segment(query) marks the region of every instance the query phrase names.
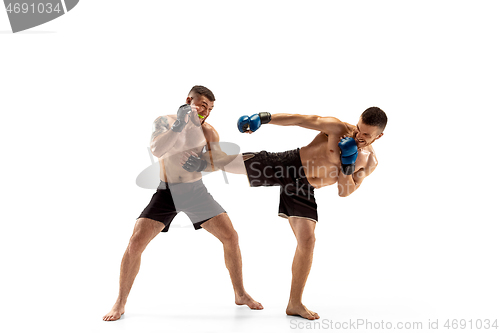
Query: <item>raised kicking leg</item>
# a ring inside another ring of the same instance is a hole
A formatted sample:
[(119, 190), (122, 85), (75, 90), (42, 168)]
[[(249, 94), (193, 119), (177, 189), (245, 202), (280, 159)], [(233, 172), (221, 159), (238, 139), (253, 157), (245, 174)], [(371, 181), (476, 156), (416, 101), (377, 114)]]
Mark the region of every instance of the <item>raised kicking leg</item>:
[(109, 313), (104, 316), (102, 320), (109, 321), (118, 320), (125, 311), (125, 304), (135, 278), (140, 268), (141, 257), (142, 253), (148, 244), (165, 226), (163, 223), (145, 218), (139, 218), (135, 225), (133, 233), (123, 257), (121, 264), (119, 284), (119, 294), (116, 302)]
[(243, 285), (242, 270), (242, 261), (237, 232), (235, 230), (227, 214), (226, 213), (222, 213), (203, 223), (201, 226), (216, 237), (222, 242), (224, 250), (224, 257), (226, 266), (229, 272), (235, 294), (235, 303), (238, 305), (246, 305), (252, 309), (258, 310), (263, 309), (263, 306), (252, 298), (245, 290)]
[(315, 241), (314, 229), (315, 231), (316, 222), (309, 219), (296, 217), (289, 217), (288, 219), (297, 240), (297, 246), (292, 266), (292, 282), (289, 302), (286, 311), (286, 315), (297, 315), (310, 320), (318, 319), (320, 318), (318, 314), (307, 309), (302, 303), (302, 294), (311, 268)]

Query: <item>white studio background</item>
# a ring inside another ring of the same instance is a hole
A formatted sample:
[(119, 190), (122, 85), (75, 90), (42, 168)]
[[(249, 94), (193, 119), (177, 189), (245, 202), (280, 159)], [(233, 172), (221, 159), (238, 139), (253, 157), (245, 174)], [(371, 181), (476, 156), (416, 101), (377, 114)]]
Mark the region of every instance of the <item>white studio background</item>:
[(284, 315), (288, 297), (295, 240), (287, 221), (277, 216), (278, 188), (249, 188), (243, 176), (228, 175), (228, 185), (220, 172), (204, 179), (212, 194), (226, 208), (240, 237), (246, 289), (266, 308), (261, 312), (236, 308), (220, 242), (204, 231), (193, 231), (186, 216), (177, 217), (171, 232), (157, 236), (144, 253), (140, 272), (130, 295), (124, 320), (107, 324), (99, 320), (111, 307), (117, 295), (120, 262), (136, 219), (155, 191), (136, 187), (135, 177), (151, 164), (147, 151), (153, 120), (160, 115), (175, 113), (194, 84), (209, 86), (217, 98), (209, 123), (216, 127), (222, 141), (237, 143), (243, 151), (284, 151), (308, 144), (316, 132), (296, 127), (263, 126), (255, 135), (241, 135), (235, 127), (238, 116), (264, 111), (323, 115), (355, 123), (363, 110), (374, 105), (384, 109), (390, 118), (384, 137), (375, 144), (380, 167), (349, 198), (338, 198), (336, 185), (317, 191), (319, 218), (314, 262), (304, 294), (304, 304), (328, 320), (368, 319), (390, 321), (419, 321), (455, 319), (499, 319), (498, 207), (497, 144), (500, 104), (500, 66), (498, 4), (493, 1), (380, 1), (374, 2), (304, 1), (85, 1), (65, 16), (25, 32), (11, 35), (6, 14), (0, 14), (0, 91), (2, 168), (0, 322), (11, 333), (43, 328), (56, 332), (118, 331), (277, 332), (291, 331), (291, 318)]

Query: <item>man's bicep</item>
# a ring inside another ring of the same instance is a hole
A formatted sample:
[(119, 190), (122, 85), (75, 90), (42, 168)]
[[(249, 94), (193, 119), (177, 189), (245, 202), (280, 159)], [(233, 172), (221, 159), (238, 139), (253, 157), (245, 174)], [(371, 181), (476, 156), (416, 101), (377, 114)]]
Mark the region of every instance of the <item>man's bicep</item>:
[(209, 128), (209, 129), (205, 131), (204, 135), (207, 143), (207, 148), (209, 151), (212, 150), (221, 150), (219, 143), (220, 139), (217, 131), (212, 127)]
[(167, 117), (165, 116), (159, 116), (155, 121), (153, 125), (153, 132), (151, 137), (151, 141), (152, 141), (159, 135), (163, 133), (168, 131), (170, 128), (169, 122)]
[(353, 179), (356, 185), (357, 186), (361, 185), (362, 182), (367, 175), (365, 168), (362, 168), (357, 171), (353, 173)]
[(222, 149), (220, 146), (220, 144), (217, 139), (217, 141), (213, 141), (207, 142), (207, 150), (205, 154), (209, 155), (213, 164), (213, 159), (217, 159), (223, 157), (227, 155)]
[(209, 141), (211, 142), (207, 142), (207, 150), (210, 151), (217, 152), (221, 152), (222, 150), (218, 141)]
[(345, 129), (345, 124), (341, 121), (338, 119), (334, 117), (318, 117), (314, 119), (316, 129), (321, 130), (321, 131), (326, 133), (339, 134)]
[(353, 179), (357, 186), (361, 185), (362, 181), (374, 171), (377, 166), (376, 158), (375, 160), (371, 158), (369, 163), (368, 163), (366, 167), (360, 169), (353, 174)]

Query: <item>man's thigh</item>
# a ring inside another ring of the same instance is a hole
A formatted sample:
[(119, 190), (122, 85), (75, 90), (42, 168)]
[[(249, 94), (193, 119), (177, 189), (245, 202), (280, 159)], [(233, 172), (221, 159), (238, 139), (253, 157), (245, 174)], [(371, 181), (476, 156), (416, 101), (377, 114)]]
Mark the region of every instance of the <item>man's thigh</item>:
[(161, 222), (157, 221), (147, 218), (138, 218), (134, 227), (133, 236), (132, 234), (131, 240), (139, 246), (145, 248), (149, 242), (165, 228), (165, 224)]
[(316, 224), (317, 222), (308, 218), (298, 217), (289, 217), (288, 219), (295, 236), (299, 242), (302, 241), (306, 241), (312, 238), (314, 239), (314, 235)]
[(201, 224), (201, 227), (209, 232), (223, 242), (227, 239), (230, 239), (236, 236), (236, 232), (229, 217), (228, 217), (227, 213), (222, 213)]

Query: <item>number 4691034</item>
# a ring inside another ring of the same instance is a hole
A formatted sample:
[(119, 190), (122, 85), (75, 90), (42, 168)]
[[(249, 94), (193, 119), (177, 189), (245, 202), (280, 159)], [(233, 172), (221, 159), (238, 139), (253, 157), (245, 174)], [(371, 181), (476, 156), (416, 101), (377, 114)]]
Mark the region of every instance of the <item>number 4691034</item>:
[(60, 7), (60, 3), (57, 3), (54, 7), (52, 3), (38, 3), (35, 7), (34, 3), (30, 4), (26, 3), (9, 3), (6, 8), (7, 12), (16, 14), (21, 13), (47, 13), (49, 14), (53, 12), (59, 13), (63, 10)]

